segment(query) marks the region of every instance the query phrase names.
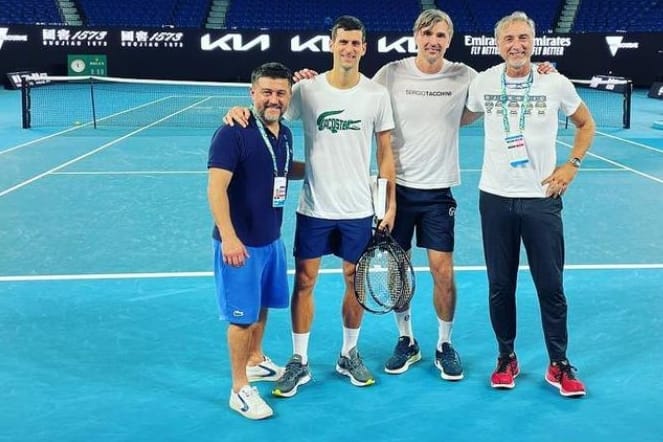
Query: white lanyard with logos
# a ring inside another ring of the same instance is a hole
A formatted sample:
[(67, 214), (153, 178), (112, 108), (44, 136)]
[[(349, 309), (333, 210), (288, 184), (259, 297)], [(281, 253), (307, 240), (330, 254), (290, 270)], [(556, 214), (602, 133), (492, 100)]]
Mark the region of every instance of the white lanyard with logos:
[(507, 106), (507, 102), (509, 98), (507, 94), (506, 66), (501, 77), (501, 90), (500, 103), (502, 110), (503, 125), (505, 132), (505, 139), (510, 167), (524, 167), (530, 162), (527, 153), (527, 148), (524, 137), (525, 121), (525, 117), (529, 103), (529, 95), (533, 80), (533, 74), (531, 70), (527, 79), (520, 87), (525, 89), (519, 111), (518, 126), (518, 133), (512, 133)]
[(279, 176), (276, 157), (270, 141), (263, 124), (256, 112), (252, 109), (252, 113), (255, 119), (259, 131), (267, 149), (272, 159), (273, 165), (273, 174), (274, 178), (272, 198), (272, 207), (284, 207), (287, 194), (287, 177), (289, 168), (290, 156), (290, 146), (286, 136), (285, 138), (286, 154), (283, 176)]

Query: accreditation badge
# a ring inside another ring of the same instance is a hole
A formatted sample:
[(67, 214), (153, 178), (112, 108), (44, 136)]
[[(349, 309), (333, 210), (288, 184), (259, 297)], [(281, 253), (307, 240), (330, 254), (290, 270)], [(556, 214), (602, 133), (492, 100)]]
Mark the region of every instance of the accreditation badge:
[(286, 198), (287, 186), (287, 178), (278, 176), (274, 178), (273, 195), (273, 207), (277, 208), (284, 207), (285, 202)]
[(508, 154), (509, 163), (511, 167), (525, 167), (529, 162), (525, 140), (523, 134), (513, 134), (505, 137), (506, 146)]

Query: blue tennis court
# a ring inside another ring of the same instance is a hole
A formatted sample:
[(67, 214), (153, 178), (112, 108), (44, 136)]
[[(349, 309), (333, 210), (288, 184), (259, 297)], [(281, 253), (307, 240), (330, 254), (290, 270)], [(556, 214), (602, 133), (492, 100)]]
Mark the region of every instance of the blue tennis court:
[[(343, 288), (339, 261), (326, 258), (316, 290), (316, 315), (311, 336), (310, 359), (314, 380), (291, 399), (271, 398), (269, 382), (256, 385), (275, 411), (273, 419), (251, 423), (227, 407), (230, 375), (224, 323), (218, 322), (212, 275), (211, 221), (206, 200), (206, 162), (211, 128), (174, 128), (148, 123), (129, 128), (68, 123), (68, 127), (20, 129), (20, 93), (0, 90), (0, 391), (0, 441), (228, 440), (330, 440), (354, 439), (400, 441), (507, 440), (566, 441), (661, 441), (663, 372), (663, 132), (651, 128), (652, 121), (663, 119), (663, 101), (647, 99), (644, 90), (633, 93), (633, 128), (600, 130), (578, 176), (564, 200), (567, 267), (565, 278), (569, 309), (569, 356), (589, 390), (585, 399), (565, 399), (543, 380), (547, 361), (535, 291), (526, 267), (520, 274), (517, 352), (522, 370), (514, 391), (495, 391), (488, 381), (495, 364), (496, 346), (488, 317), (487, 288), (478, 217), (478, 183), (482, 152), (482, 138), (470, 129), (461, 138), (462, 185), (453, 190), (458, 203), (455, 258), (458, 299), (453, 341), (463, 360), (466, 378), (458, 383), (443, 382), (433, 364), (437, 325), (431, 299), (431, 282), (423, 252), (414, 252), (418, 289), (413, 304), (414, 328), (425, 358), (399, 377), (381, 371), (398, 338), (393, 317), (365, 315), (359, 349), (378, 382), (370, 388), (356, 388), (333, 370), (341, 343), (340, 301)], [(265, 338), (265, 353), (282, 365), (292, 355), (289, 311), (273, 310)], [(558, 156), (566, 158), (572, 137), (563, 129), (558, 138)], [(292, 244), (294, 216), (287, 216), (283, 231), (288, 248)], [(292, 185), (286, 212), (293, 215), (300, 183)], [(303, 159), (301, 127), (294, 125), (297, 159)]]

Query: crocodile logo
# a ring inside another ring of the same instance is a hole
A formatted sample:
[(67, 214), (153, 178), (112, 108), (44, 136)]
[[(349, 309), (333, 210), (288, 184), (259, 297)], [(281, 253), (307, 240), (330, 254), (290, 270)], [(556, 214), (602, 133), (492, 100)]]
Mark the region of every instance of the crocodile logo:
[(319, 132), (327, 129), (334, 133), (341, 131), (352, 130), (362, 130), (359, 126), (362, 120), (345, 120), (337, 118), (330, 118), (345, 111), (343, 110), (339, 110), (337, 111), (330, 111), (321, 113), (318, 117), (316, 122)]

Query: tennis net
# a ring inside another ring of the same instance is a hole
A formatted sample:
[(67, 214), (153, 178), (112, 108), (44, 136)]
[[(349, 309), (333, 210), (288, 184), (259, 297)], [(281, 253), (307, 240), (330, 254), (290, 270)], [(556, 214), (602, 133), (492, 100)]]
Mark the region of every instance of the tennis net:
[(48, 126), (63, 127), (89, 125), (96, 127), (103, 126), (135, 127), (150, 126), (206, 128), (217, 128), (228, 108), (237, 105), (248, 106), (250, 102), (247, 84), (126, 79), (109, 77), (52, 77), (44, 77), (39, 85), (24, 81), (22, 93), (22, 119), (24, 128)]
[[(631, 120), (631, 99), (633, 86), (631, 81), (620, 77), (615, 77), (598, 75), (589, 80), (571, 80), (579, 94), (589, 109), (598, 127), (630, 128)], [(568, 118), (566, 122), (568, 126)]]
[[(237, 105), (249, 105), (248, 84), (127, 79), (110, 77), (52, 77), (41, 78), (39, 84), (29, 81), (23, 81), (22, 119), (24, 128), (45, 126), (66, 127), (80, 125), (134, 127), (153, 125), (172, 127), (214, 128), (220, 125), (222, 117), (230, 107)], [(596, 76), (590, 80), (571, 80), (589, 108), (598, 127), (630, 127), (632, 84), (630, 80), (604, 76)], [(482, 126), (480, 121), (471, 126)]]

